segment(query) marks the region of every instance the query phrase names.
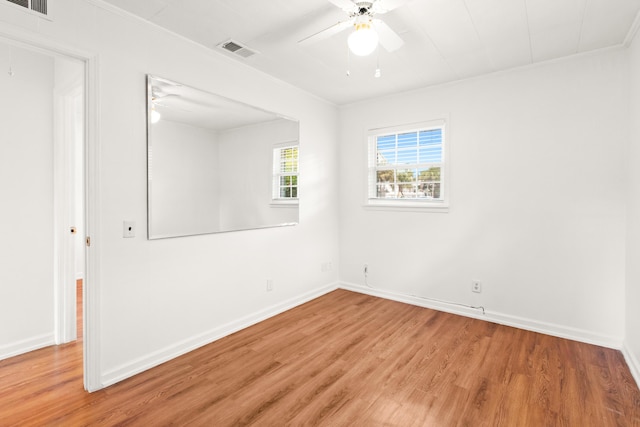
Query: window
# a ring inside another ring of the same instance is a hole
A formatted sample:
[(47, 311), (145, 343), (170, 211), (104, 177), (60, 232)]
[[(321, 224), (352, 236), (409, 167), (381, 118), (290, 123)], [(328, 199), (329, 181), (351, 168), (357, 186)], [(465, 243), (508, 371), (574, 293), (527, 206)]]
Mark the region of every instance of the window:
[(445, 124), (443, 120), (394, 128), (378, 129), (369, 132), (368, 205), (442, 208), (447, 207), (445, 180), (446, 175)]
[(273, 190), (272, 198), (274, 202), (285, 203), (297, 202), (298, 196), (298, 145), (287, 145), (274, 148), (273, 153)]

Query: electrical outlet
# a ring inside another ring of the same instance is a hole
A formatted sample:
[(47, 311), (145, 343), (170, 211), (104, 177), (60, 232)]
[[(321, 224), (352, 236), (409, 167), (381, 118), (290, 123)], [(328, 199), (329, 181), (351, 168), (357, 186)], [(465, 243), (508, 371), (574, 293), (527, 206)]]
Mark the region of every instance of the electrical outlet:
[(273, 280), (269, 279), (266, 282), (266, 289), (268, 292), (273, 291), (274, 287)]
[(482, 291), (482, 283), (479, 281), (472, 281), (472, 292), (477, 293), (481, 293)]

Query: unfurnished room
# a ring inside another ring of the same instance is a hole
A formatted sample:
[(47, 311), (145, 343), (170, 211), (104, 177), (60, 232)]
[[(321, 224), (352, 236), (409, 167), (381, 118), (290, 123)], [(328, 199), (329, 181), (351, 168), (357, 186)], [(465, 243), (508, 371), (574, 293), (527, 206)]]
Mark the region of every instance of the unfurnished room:
[(472, 426), (640, 426), (640, 0), (0, 0), (0, 426)]

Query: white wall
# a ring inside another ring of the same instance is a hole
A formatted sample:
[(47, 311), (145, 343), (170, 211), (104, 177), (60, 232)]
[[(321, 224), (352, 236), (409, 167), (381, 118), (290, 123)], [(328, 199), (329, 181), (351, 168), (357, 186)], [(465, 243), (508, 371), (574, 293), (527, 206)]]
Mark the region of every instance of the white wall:
[[(345, 284), (363, 285), (363, 263), (369, 264), (369, 282), (374, 286), (389, 293), (409, 294), (486, 307), (488, 319), (618, 347), (624, 335), (625, 196), (624, 160), (628, 121), (625, 51), (615, 50), (567, 59), (348, 106), (341, 109), (340, 157), (340, 277)], [(451, 207), (449, 213), (427, 213), (365, 210), (366, 149), (365, 134), (368, 129), (429, 120), (444, 115), (451, 117), (448, 125), (451, 147)], [(471, 280), (481, 280), (483, 293), (471, 294)]]
[[(0, 75), (0, 173), (0, 223), (2, 227), (0, 234), (0, 326), (0, 359), (35, 348), (53, 343), (54, 324), (53, 309), (53, 183), (53, 130), (52, 126), (53, 90), (53, 62), (52, 58), (0, 42), (0, 61), (2, 68)], [(7, 74), (11, 63), (14, 75)]]
[(151, 221), (150, 232), (153, 237), (164, 237), (201, 234), (205, 232), (215, 232), (220, 230), (219, 218), (218, 155), (218, 139), (215, 131), (166, 120), (161, 120), (151, 126), (151, 154), (149, 158), (151, 172), (149, 198)]
[(272, 199), (273, 150), (276, 144), (298, 142), (299, 125), (296, 121), (280, 119), (275, 121), (238, 128), (220, 133), (219, 151), (220, 155), (219, 179), (220, 185), (221, 208), (220, 217), (222, 230), (262, 227), (266, 224), (298, 223), (298, 207), (294, 205), (284, 206), (273, 206)]
[[(13, 8), (4, 7), (0, 16), (0, 30), (10, 30), (62, 46), (94, 53), (98, 56), (99, 92), (99, 188), (100, 218), (92, 232), (92, 250), (99, 255), (98, 277), (93, 278), (100, 290), (100, 328), (96, 337), (100, 350), (101, 384), (109, 384), (240, 326), (265, 316), (331, 288), (337, 279), (336, 271), (321, 272), (321, 262), (338, 262), (336, 156), (337, 112), (335, 107), (250, 68), (242, 63), (130, 18), (100, 7), (101, 3), (85, 0), (60, 0), (55, 3), (54, 22), (39, 20)], [(158, 75), (300, 120), (302, 194), (299, 226), (150, 241), (146, 240), (146, 160), (145, 77), (147, 73)], [(122, 239), (122, 220), (135, 220), (138, 226), (137, 238)], [(266, 293), (266, 279), (273, 279), (275, 290)]]
[(630, 91), (631, 103), (630, 125), (631, 131), (629, 150), (627, 155), (628, 163), (627, 167), (628, 173), (627, 183), (628, 187), (627, 214), (627, 243), (626, 266), (626, 328), (625, 355), (635, 377), (637, 383), (640, 384), (640, 323), (640, 33), (636, 33), (635, 39), (630, 47), (630, 67), (631, 87)]

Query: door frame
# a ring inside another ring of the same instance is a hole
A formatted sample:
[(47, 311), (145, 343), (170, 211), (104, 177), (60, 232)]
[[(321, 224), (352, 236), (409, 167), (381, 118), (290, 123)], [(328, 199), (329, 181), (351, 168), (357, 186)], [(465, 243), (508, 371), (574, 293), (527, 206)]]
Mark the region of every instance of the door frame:
[(80, 50), (73, 47), (55, 42), (41, 35), (12, 27), (0, 22), (0, 41), (51, 56), (60, 56), (77, 60), (84, 64), (84, 189), (85, 196), (84, 225), (85, 238), (91, 243), (85, 246), (85, 276), (83, 282), (83, 373), (84, 389), (90, 392), (103, 388), (100, 372), (100, 305), (99, 301), (100, 291), (100, 247), (99, 226), (100, 222), (99, 195), (99, 95), (99, 58), (96, 53)]

